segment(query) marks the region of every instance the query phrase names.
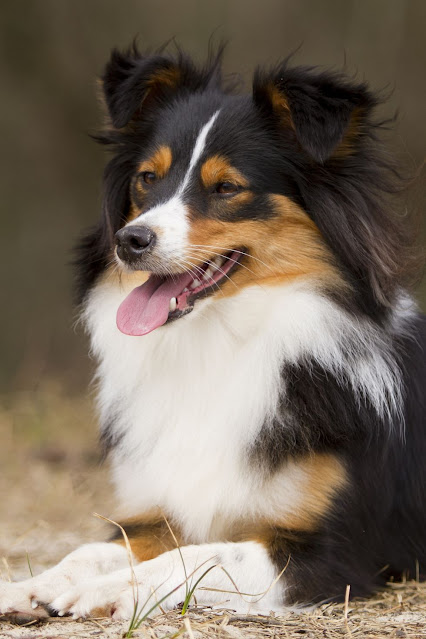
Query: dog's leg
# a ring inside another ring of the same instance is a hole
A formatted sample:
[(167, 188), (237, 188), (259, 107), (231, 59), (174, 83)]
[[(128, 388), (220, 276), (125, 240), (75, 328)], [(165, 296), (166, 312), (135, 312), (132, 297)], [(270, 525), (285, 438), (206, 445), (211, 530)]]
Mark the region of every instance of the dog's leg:
[(75, 584), (101, 575), (119, 570), (129, 563), (126, 549), (115, 543), (95, 543), (82, 546), (65, 557), (61, 562), (37, 576), (20, 582), (0, 582), (0, 613), (3, 614), (15, 612), (32, 614), (40, 604), (48, 604)]
[[(101, 610), (117, 619), (131, 618), (136, 607), (144, 614), (161, 602), (161, 609), (170, 610), (185, 600), (187, 592), (200, 579), (195, 591), (196, 603), (207, 606), (219, 606), (243, 612), (268, 612), (282, 607), (283, 595), (282, 583), (274, 583), (277, 577), (277, 571), (265, 547), (257, 541), (234, 543), (217, 543), (188, 546), (166, 552), (151, 560), (138, 564), (133, 572), (128, 568), (115, 573), (90, 579), (71, 588), (52, 602), (52, 606), (60, 615), (71, 614), (76, 618), (88, 616)], [(150, 614), (161, 611), (158, 605)]]
[[(35, 577), (21, 582), (0, 582), (0, 614), (15, 612), (29, 614), (38, 608), (40, 612), (55, 599), (74, 585), (79, 584), (97, 576), (111, 573), (130, 565), (129, 558), (121, 530), (117, 527), (110, 541), (117, 543), (97, 543), (84, 545), (64, 558), (59, 564)], [(172, 532), (161, 512), (156, 510), (140, 515), (136, 518), (125, 521), (123, 525), (129, 540), (133, 555), (132, 561), (136, 564), (153, 558), (164, 552), (172, 549), (182, 542), (178, 527), (174, 526)]]

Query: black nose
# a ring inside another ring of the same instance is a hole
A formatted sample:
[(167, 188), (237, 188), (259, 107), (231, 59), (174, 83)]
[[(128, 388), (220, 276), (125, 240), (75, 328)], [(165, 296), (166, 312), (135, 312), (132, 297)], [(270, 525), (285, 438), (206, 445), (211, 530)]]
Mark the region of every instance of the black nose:
[(154, 246), (156, 239), (156, 233), (147, 227), (131, 226), (121, 228), (115, 235), (118, 257), (124, 261), (132, 262), (141, 257), (150, 249)]

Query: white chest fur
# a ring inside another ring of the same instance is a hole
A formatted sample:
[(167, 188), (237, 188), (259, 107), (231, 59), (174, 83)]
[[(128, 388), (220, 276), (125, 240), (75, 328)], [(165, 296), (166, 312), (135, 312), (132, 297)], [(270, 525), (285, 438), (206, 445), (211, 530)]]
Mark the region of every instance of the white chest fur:
[[(174, 517), (195, 541), (209, 540), (214, 534), (214, 522), (269, 508), (268, 495), (272, 495), (260, 473), (250, 469), (245, 460), (248, 447), (253, 443), (263, 424), (274, 417), (280, 393), (285, 392), (280, 373), (284, 361), (295, 362), (307, 353), (331, 369), (347, 368), (361, 394), (369, 383), (379, 411), (382, 394), (392, 381), (392, 373), (373, 342), (366, 344), (369, 332), (356, 330), (342, 311), (303, 284), (267, 289), (254, 287), (226, 300), (205, 300), (188, 316), (142, 337), (127, 337), (116, 329), (115, 317), (118, 306), (129, 291), (104, 282), (92, 292), (86, 308), (85, 317), (91, 334), (93, 349), (99, 360), (99, 404), (102, 422), (114, 415), (114, 430), (123, 436), (112, 457), (113, 476), (120, 504), (125, 514), (135, 515), (155, 506), (163, 508)], [(295, 508), (301, 478), (290, 464), (287, 473), (283, 470), (280, 477), (281, 509)], [(350, 333), (352, 341), (358, 337), (363, 352), (362, 365), (344, 352), (345, 337)]]

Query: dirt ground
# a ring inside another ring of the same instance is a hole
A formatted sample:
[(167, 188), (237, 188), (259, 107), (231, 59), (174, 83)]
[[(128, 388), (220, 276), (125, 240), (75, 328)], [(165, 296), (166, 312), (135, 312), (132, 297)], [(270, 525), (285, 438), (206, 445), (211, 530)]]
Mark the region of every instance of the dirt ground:
[[(96, 511), (108, 517), (113, 516), (114, 508), (106, 468), (101, 467), (96, 451), (96, 427), (89, 399), (66, 397), (60, 389), (52, 386), (29, 393), (21, 393), (1, 399), (0, 415), (1, 448), (0, 453), (0, 578), (16, 580), (38, 573), (84, 542), (100, 540), (106, 536), (105, 524), (91, 514)], [(251, 617), (236, 615), (231, 611), (201, 610), (194, 607), (183, 617), (178, 610), (144, 622), (132, 635), (138, 638), (163, 639), (181, 636), (190, 639), (208, 637), (260, 639), (265, 638), (340, 639), (344, 637), (361, 639), (408, 638), (415, 639), (426, 638), (426, 584), (411, 583), (390, 585), (385, 591), (366, 601), (351, 601), (347, 604), (325, 605), (310, 613), (265, 617)], [(21, 626), (0, 616), (0, 638), (32, 639), (41, 638), (59, 639), (73, 637), (114, 639), (126, 636), (129, 624), (102, 618), (79, 622), (68, 619), (48, 619), (41, 622), (24, 619)]]

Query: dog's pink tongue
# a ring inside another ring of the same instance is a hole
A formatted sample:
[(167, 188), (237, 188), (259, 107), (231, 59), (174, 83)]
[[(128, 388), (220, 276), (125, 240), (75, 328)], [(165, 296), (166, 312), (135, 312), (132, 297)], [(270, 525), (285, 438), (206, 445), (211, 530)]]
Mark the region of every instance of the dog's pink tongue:
[(170, 299), (179, 295), (183, 290), (192, 281), (193, 277), (189, 272), (178, 276), (163, 278), (153, 275), (142, 285), (132, 290), (119, 307), (117, 313), (117, 326), (121, 332), (128, 335), (139, 336), (147, 334), (164, 324), (168, 319)]

